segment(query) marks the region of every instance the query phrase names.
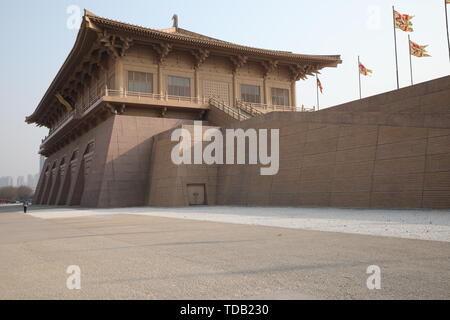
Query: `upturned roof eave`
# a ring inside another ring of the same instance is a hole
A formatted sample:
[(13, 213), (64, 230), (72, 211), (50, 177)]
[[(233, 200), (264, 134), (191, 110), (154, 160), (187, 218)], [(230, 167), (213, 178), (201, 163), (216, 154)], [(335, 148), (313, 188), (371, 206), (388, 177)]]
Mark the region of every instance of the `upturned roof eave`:
[(75, 42), (69, 54), (62, 65), (42, 98), (39, 103), (37, 107), (31, 115), (27, 116), (25, 121), (30, 124), (31, 123), (37, 123), (41, 125), (43, 124), (39, 123), (36, 118), (43, 107), (43, 106), (48, 99), (56, 93), (54, 91), (60, 81), (64, 81), (62, 75), (70, 68), (75, 61), (75, 59), (80, 51), (82, 51), (85, 40), (87, 32), (86, 22), (84, 18), (82, 23)]

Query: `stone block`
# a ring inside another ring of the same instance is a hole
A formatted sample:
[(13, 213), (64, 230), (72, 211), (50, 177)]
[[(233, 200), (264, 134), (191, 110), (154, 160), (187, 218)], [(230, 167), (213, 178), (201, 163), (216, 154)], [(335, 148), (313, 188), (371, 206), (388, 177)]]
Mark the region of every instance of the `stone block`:
[(402, 127), (394, 127), (382, 126), (380, 128), (379, 135), (378, 144), (383, 144), (396, 142), (415, 139), (426, 138), (428, 134), (427, 128)]
[(375, 162), (374, 175), (393, 175), (400, 174), (419, 173), (424, 171), (425, 161), (425, 156), (418, 156), (416, 157), (412, 157), (400, 158), (384, 160), (378, 160)]
[(377, 208), (420, 208), (422, 205), (422, 191), (412, 191), (408, 192), (373, 192), (371, 198), (371, 206)]

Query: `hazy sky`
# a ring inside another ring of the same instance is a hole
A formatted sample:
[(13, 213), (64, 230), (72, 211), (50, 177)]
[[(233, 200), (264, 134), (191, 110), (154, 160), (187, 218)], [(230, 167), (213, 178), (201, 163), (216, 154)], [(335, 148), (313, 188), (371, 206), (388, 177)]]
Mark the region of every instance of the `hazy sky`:
[[(445, 28), (444, 0), (324, 0), (320, 1), (292, 0), (229, 0), (225, 1), (205, 0), (136, 0), (130, 1), (98, 0), (82, 1), (42, 0), (38, 1), (17, 0), (0, 2), (0, 29), (2, 45), (0, 64), (1, 69), (0, 84), (1, 105), (0, 110), (0, 175), (24, 175), (38, 172), (39, 158), (37, 152), (42, 138), (47, 134), (47, 130), (23, 123), (25, 116), (31, 114), (37, 105), (73, 46), (78, 30), (67, 28), (68, 6), (75, 5), (101, 16), (153, 28), (166, 28), (172, 25), (171, 16), (178, 13), (180, 27), (239, 44), (311, 54), (340, 54), (344, 63), (338, 67), (324, 70), (321, 79), (325, 91), (321, 98), (321, 107), (328, 107), (358, 98), (358, 81), (357, 56), (361, 55), (361, 61), (375, 72), (371, 78), (363, 78), (363, 95), (367, 96), (395, 89), (395, 70), (392, 21), (392, 4), (400, 12), (415, 15), (412, 40), (420, 44), (428, 44), (431, 58), (413, 58), (415, 82), (421, 82), (448, 75), (450, 71)], [(407, 33), (397, 30), (399, 57), (400, 81), (402, 87), (410, 84)], [(298, 82), (298, 105), (312, 106), (316, 104), (315, 79)]]

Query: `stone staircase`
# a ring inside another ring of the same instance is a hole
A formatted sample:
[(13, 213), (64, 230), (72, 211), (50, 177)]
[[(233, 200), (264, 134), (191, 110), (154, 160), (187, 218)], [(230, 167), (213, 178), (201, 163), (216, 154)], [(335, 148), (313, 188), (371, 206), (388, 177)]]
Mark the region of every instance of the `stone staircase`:
[(225, 113), (232, 118), (239, 121), (243, 121), (248, 119), (256, 115), (248, 110), (245, 110), (237, 106), (230, 106), (228, 105), (224, 102), (216, 98), (209, 98), (209, 106), (220, 110)]
[(313, 108), (306, 108), (302, 107), (299, 111), (297, 108), (290, 106), (276, 106), (253, 103), (249, 103), (237, 100), (235, 105), (231, 106), (219, 99), (212, 96), (209, 100), (209, 104), (211, 108), (217, 109), (221, 111), (234, 120), (243, 121), (253, 117), (264, 115), (264, 114), (276, 111), (301, 112), (313, 112), (316, 110)]

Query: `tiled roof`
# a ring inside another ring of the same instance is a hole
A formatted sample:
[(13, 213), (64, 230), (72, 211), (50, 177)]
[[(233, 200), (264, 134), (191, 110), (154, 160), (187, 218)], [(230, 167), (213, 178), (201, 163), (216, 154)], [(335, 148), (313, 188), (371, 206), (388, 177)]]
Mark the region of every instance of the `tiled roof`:
[(100, 17), (86, 10), (86, 16), (95, 24), (149, 37), (160, 40), (175, 41), (180, 41), (218, 49), (222, 49), (242, 52), (242, 54), (265, 55), (275, 58), (302, 61), (320, 62), (325, 64), (336, 65), (342, 62), (339, 55), (317, 55), (299, 54), (283, 51), (263, 49), (240, 45), (206, 36), (187, 30), (180, 28), (172, 28), (159, 30), (140, 26)]

